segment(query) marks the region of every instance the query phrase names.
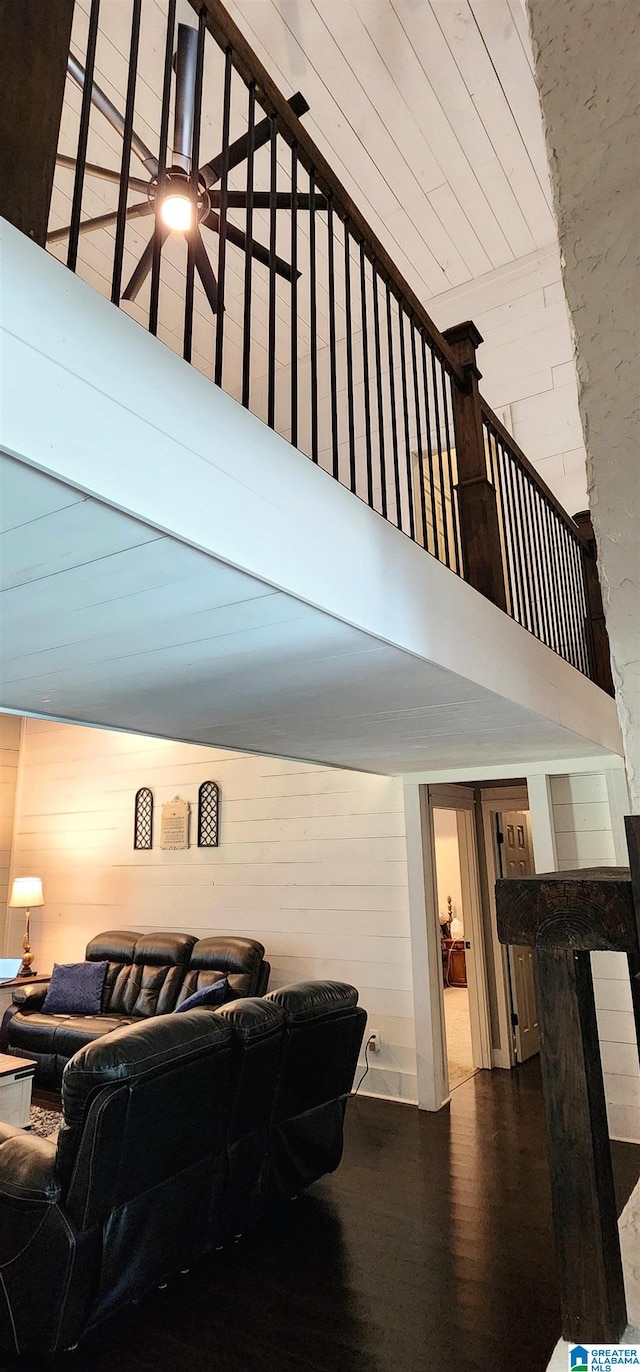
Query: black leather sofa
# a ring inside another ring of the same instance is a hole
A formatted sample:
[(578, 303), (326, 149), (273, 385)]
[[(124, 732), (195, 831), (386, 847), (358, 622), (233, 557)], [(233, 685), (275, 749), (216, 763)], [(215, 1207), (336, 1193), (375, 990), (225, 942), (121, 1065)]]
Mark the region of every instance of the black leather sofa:
[(255, 940), (228, 936), (217, 936), (198, 940), (192, 934), (161, 932), (142, 936), (128, 931), (108, 931), (93, 938), (86, 947), (87, 961), (108, 961), (100, 1016), (49, 1015), (41, 1012), (49, 983), (20, 987), (13, 994), (13, 1003), (5, 1013), (0, 1034), (0, 1051), (37, 1061), (35, 1084), (42, 1089), (58, 1089), (65, 1064), (79, 1049), (125, 1025), (173, 1011), (188, 996), (226, 974), (235, 996), (263, 995), (267, 989), (271, 965), (264, 960), (264, 946)]
[[(284, 988), (265, 998), (238, 999), (215, 1011), (201, 1009), (151, 1016), (113, 1030), (80, 1050), (65, 1067), (62, 1083), (62, 1123), (56, 1143), (0, 1123), (0, 1349), (38, 1358), (72, 1346), (110, 1315), (192, 1263), (202, 1253), (258, 1220), (270, 1200), (294, 1194), (340, 1163), (344, 1114), (366, 1021), (353, 987), (320, 981)], [(269, 1226), (265, 1224), (263, 1242), (269, 1244)]]

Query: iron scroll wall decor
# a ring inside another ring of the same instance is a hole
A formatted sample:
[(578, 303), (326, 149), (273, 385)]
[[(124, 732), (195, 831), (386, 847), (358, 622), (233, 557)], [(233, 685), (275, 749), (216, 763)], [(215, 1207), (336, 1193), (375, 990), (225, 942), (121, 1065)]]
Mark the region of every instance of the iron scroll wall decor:
[(199, 788), (198, 797), (198, 818), (197, 841), (198, 847), (217, 847), (219, 841), (218, 837), (219, 825), (219, 787), (214, 781), (204, 781)]
[(152, 846), (153, 808), (153, 798), (152, 791), (147, 787), (142, 787), (136, 792), (134, 808), (134, 850), (150, 850)]

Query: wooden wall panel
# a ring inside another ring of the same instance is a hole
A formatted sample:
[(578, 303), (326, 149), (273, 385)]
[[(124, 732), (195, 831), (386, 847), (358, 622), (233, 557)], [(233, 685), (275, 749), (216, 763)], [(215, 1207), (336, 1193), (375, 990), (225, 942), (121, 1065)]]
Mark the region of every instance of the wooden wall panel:
[[(238, 932), (264, 941), (273, 969), (271, 987), (306, 978), (335, 978), (355, 983), (383, 1046), (365, 1083), (373, 1092), (414, 1101), (417, 1096), (403, 798), (400, 780), (36, 720), (28, 720), (15, 854), (16, 872), (31, 867), (43, 880), (46, 905), (33, 919), (33, 942), (39, 967), (46, 970), (53, 961), (80, 959), (90, 936), (111, 926), (146, 931), (183, 928), (203, 936), (219, 932)], [(191, 844), (195, 844), (197, 787), (207, 777), (219, 782), (221, 797), (220, 848), (169, 852), (158, 848), (161, 805), (177, 794), (191, 802)], [(153, 850), (133, 852), (133, 796), (140, 785), (150, 785), (155, 796)], [(12, 919), (6, 951), (19, 950), (21, 921)]]

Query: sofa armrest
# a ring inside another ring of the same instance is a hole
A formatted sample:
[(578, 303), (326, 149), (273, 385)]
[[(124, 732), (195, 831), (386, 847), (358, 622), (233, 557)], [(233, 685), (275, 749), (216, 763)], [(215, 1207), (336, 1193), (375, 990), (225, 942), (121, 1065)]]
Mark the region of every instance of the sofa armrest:
[(19, 1007), (21, 1011), (27, 1013), (41, 1009), (48, 991), (50, 982), (20, 986), (12, 991), (12, 1003)]
[(0, 1201), (9, 1198), (32, 1203), (54, 1204), (60, 1199), (61, 1187), (56, 1175), (55, 1165), (57, 1148), (54, 1143), (8, 1125), (2, 1125), (0, 1147)]

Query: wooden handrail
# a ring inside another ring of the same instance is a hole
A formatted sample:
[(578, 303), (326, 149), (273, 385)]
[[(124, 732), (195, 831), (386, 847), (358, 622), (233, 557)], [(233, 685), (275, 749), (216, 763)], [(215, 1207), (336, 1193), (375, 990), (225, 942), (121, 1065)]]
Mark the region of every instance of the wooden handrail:
[(431, 344), (439, 353), (458, 385), (464, 385), (463, 374), (451, 349), (420, 301), (389, 255), (301, 122), (292, 111), (287, 101), (223, 5), (220, 0), (189, 0), (196, 13), (205, 12), (207, 28), (223, 50), (231, 47), (234, 66), (245, 82), (256, 81), (256, 97), (265, 111), (276, 115), (279, 131), (289, 144), (295, 142), (299, 159), (308, 171), (313, 171), (318, 188), (332, 200), (335, 214), (348, 221), (356, 236), (362, 240), (366, 254), (374, 262), (381, 275), (388, 280), (390, 288), (428, 335)]
[(480, 398), (482, 416), (494, 430), (504, 445), (522, 467), (565, 525), (578, 544), (584, 545), (585, 541), (578, 526), (548, 486), (536, 468), (526, 456), (516, 441), (481, 395)]

